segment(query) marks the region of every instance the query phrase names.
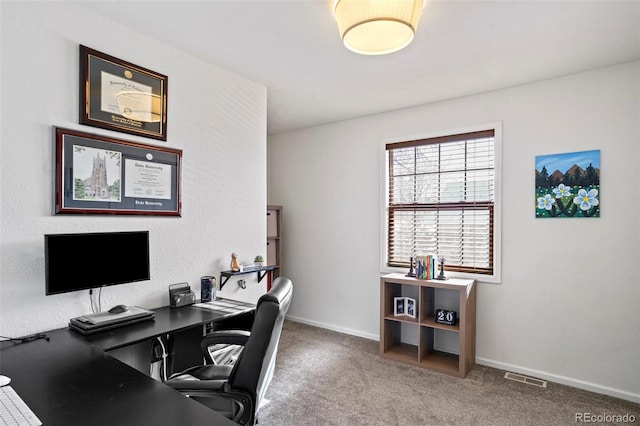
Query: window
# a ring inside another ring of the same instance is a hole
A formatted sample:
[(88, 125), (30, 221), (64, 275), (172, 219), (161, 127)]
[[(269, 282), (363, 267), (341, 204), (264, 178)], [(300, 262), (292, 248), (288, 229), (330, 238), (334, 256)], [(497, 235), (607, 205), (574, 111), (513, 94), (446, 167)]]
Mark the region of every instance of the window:
[(387, 161), (387, 221), (386, 264), (390, 267), (409, 267), (410, 257), (423, 254), (433, 254), (445, 257), (445, 270), (497, 277), (495, 256), (496, 226), (495, 194), (496, 133), (494, 127), (490, 129), (409, 141), (390, 143), (385, 144)]

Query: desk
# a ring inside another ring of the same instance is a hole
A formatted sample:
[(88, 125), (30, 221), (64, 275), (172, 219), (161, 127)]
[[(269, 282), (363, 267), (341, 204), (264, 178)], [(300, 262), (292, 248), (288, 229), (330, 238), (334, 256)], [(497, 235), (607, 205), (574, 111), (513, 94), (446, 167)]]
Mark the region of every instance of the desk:
[[(154, 310), (157, 319), (87, 336), (83, 336), (65, 328), (46, 332), (51, 341), (40, 340), (18, 345), (8, 342), (0, 343), (0, 373), (12, 378), (11, 385), (46, 426), (65, 426), (80, 425), (103, 426), (140, 426), (211, 425), (232, 426), (236, 424), (221, 415), (200, 404), (185, 397), (176, 391), (110, 356), (105, 350), (114, 349), (141, 342), (152, 337), (199, 328), (206, 323), (232, 317), (233, 315), (189, 306), (180, 308), (162, 308)], [(251, 312), (253, 305), (247, 304), (246, 314)]]
[[(147, 343), (157, 337), (163, 337), (167, 345), (169, 356), (167, 375), (183, 370), (188, 367), (202, 363), (202, 353), (200, 347), (200, 341), (204, 333), (204, 327), (209, 324), (226, 324), (222, 328), (248, 328), (252, 322), (255, 305), (248, 303), (219, 298), (211, 305), (227, 302), (231, 304), (230, 309), (209, 309), (199, 308), (195, 305), (178, 308), (163, 307), (153, 310), (155, 317), (154, 321), (146, 321), (119, 328), (109, 330), (84, 337), (91, 344), (134, 366), (136, 361), (130, 362), (131, 358), (118, 349), (134, 350), (134, 345)], [(144, 346), (137, 352), (146, 350)], [(150, 356), (151, 350), (149, 346), (148, 351)], [(145, 366), (144, 372), (149, 371)], [(141, 364), (150, 364), (145, 361)]]

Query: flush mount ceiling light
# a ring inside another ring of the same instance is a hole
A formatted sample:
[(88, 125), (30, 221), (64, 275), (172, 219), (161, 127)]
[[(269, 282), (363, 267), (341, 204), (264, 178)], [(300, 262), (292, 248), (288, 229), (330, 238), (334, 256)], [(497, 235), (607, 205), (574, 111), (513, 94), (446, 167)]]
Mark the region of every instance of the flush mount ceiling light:
[(413, 40), (425, 0), (334, 0), (334, 11), (341, 37), (345, 46), (356, 53), (370, 55), (380, 55), (395, 52), (407, 46)]

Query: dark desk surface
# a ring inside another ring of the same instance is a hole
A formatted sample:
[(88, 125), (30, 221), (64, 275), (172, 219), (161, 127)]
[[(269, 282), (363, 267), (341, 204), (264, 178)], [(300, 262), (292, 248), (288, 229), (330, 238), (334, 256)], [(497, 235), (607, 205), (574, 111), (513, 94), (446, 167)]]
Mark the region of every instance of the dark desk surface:
[(117, 426), (236, 425), (230, 420), (202, 405), (185, 397), (178, 392), (108, 355), (104, 351), (153, 336), (202, 324), (228, 315), (191, 307), (177, 309), (163, 308), (156, 310), (156, 320), (137, 324), (86, 337), (67, 329), (62, 329), (46, 332), (51, 341), (39, 340), (18, 345), (8, 342), (0, 342), (0, 373), (13, 379), (10, 384), (46, 426), (70, 426), (74, 425)]
[(216, 321), (250, 312), (255, 309), (255, 305), (248, 303), (219, 298), (215, 303), (222, 304), (230, 304), (230, 310), (200, 308), (194, 305), (178, 308), (165, 307), (154, 309), (155, 317), (154, 321), (146, 321), (90, 335), (85, 337), (86, 341), (104, 350), (112, 350), (168, 333), (184, 330), (198, 325)]

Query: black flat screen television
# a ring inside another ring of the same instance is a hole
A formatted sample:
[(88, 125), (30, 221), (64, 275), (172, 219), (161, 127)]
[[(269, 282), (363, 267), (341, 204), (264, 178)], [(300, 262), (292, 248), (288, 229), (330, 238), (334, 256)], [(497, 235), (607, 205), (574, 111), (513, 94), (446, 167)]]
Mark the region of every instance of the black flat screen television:
[(134, 231), (129, 232), (80, 233), (66, 234), (48, 234), (44, 236), (45, 272), (46, 295), (56, 294), (101, 287), (150, 280), (149, 253), (149, 231)]

